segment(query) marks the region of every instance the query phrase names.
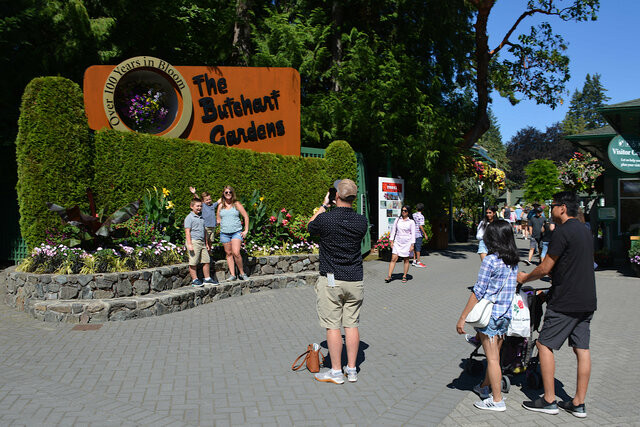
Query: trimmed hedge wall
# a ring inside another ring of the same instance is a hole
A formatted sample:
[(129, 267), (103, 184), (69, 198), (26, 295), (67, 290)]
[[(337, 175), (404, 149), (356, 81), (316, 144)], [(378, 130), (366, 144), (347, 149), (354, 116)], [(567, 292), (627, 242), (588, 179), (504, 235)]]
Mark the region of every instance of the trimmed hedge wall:
[(310, 214), (321, 201), (335, 178), (350, 178), (357, 182), (357, 160), (354, 152), (346, 141), (336, 141), (327, 148), (324, 159), (299, 157), (257, 152), (180, 139), (169, 139), (146, 134), (108, 130), (97, 131), (92, 137), (84, 111), (82, 93), (78, 85), (68, 80), (55, 77), (36, 78), (28, 85), (23, 98), (17, 143), (18, 175), (18, 194), (21, 232), (30, 249), (44, 241), (46, 229), (60, 223), (58, 217), (47, 210), (45, 203), (49, 201), (68, 207), (78, 204), (84, 211), (88, 211), (87, 187), (93, 189), (97, 210), (104, 209), (107, 214), (143, 196), (149, 187), (169, 188), (179, 221), (189, 212), (189, 186), (211, 193), (216, 201), (225, 185), (233, 185), (238, 195), (249, 197), (256, 188), (272, 208), (287, 208), (296, 213)]
[[(146, 189), (155, 186), (169, 189), (176, 208), (176, 217), (184, 217), (189, 211), (189, 202), (191, 198), (188, 187), (195, 186), (199, 195), (203, 190), (211, 193), (214, 200), (221, 196), (224, 185), (232, 185), (239, 196), (250, 197), (254, 189), (258, 190), (271, 207), (292, 209), (296, 213), (310, 213), (320, 203), (332, 181), (327, 171), (328, 162), (323, 159), (286, 156), (225, 147), (217, 145), (179, 139), (160, 138), (151, 135), (105, 130), (96, 133), (95, 191), (98, 200), (114, 208), (124, 205), (140, 197)], [(355, 158), (352, 150), (350, 155)]]
[(30, 249), (44, 240), (46, 230), (60, 223), (59, 217), (47, 209), (46, 202), (52, 202), (67, 207), (78, 204), (83, 210), (88, 211), (88, 202), (86, 191), (91, 185), (93, 178), (93, 149), (84, 109), (82, 92), (77, 84), (64, 78), (56, 77), (45, 77), (32, 80), (27, 86), (23, 95), (16, 149), (18, 175), (17, 190), (19, 205), (21, 234)]

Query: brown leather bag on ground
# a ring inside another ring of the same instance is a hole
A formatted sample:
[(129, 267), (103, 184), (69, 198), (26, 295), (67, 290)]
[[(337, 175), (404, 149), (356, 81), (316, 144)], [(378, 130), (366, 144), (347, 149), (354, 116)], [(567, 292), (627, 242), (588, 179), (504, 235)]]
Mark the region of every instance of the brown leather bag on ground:
[[(315, 343), (313, 344), (309, 344), (307, 350), (303, 353), (296, 359), (292, 365), (292, 370), (296, 371), (302, 368), (306, 363), (306, 367), (310, 372), (315, 373), (319, 372), (320, 368), (320, 364), (319, 357), (322, 356), (323, 366), (325, 358), (320, 351), (320, 346)], [(304, 357), (300, 364), (296, 366), (297, 362)]]

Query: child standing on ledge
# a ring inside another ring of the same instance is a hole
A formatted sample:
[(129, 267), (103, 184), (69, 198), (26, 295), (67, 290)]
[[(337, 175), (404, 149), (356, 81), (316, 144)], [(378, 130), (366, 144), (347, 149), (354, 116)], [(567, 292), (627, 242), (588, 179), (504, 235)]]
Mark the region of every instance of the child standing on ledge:
[(189, 270), (192, 281), (192, 286), (197, 287), (203, 286), (203, 282), (198, 279), (197, 274), (197, 266), (201, 263), (203, 264), (202, 268), (204, 277), (204, 283), (209, 284), (215, 284), (215, 282), (210, 276), (210, 259), (209, 255), (210, 245), (205, 236), (205, 221), (201, 215), (202, 209), (202, 204), (201, 200), (197, 198), (193, 198), (190, 203), (191, 212), (187, 216), (184, 221), (185, 237), (186, 244), (189, 255)]

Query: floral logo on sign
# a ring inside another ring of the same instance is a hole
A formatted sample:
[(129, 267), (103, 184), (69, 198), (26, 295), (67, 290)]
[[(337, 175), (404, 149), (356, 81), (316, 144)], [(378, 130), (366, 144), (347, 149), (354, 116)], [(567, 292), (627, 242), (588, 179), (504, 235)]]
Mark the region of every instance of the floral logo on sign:
[(169, 110), (166, 104), (165, 94), (158, 85), (139, 82), (127, 82), (118, 86), (116, 96), (116, 103), (119, 114), (125, 124), (132, 129), (139, 132), (158, 133), (166, 128), (167, 117)]

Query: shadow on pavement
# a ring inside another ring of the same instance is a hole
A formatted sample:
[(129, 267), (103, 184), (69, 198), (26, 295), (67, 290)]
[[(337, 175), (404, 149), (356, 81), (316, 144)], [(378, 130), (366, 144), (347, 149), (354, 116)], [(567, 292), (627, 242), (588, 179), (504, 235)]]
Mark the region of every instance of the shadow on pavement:
[(477, 251), (477, 244), (471, 243), (458, 243), (449, 245), (448, 249), (442, 250), (430, 250), (428, 255), (438, 255), (443, 256), (454, 259), (467, 259), (471, 254), (475, 254)]
[[(368, 349), (369, 345), (364, 341), (360, 341), (359, 345), (358, 352), (356, 359), (356, 367), (360, 372), (360, 366), (365, 360), (365, 355), (364, 350)], [(327, 350), (327, 355), (325, 359), (325, 363), (321, 367), (331, 368), (331, 359), (328, 353), (328, 345), (326, 339), (320, 343), (320, 346)], [(346, 348), (343, 342), (343, 349), (341, 357), (341, 366), (347, 366), (347, 361)], [(344, 342), (345, 337), (346, 336), (342, 335), (343, 340)]]

